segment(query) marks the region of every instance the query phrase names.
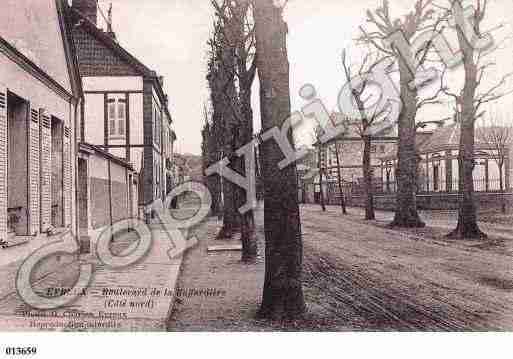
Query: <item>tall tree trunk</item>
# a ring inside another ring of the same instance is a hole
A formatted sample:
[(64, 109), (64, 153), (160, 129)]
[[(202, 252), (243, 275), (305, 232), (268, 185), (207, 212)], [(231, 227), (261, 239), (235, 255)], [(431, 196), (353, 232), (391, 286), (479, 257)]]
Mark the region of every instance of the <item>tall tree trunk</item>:
[[(219, 215), (222, 210), (221, 205), (221, 195), (220, 176), (208, 176), (206, 179), (207, 187), (211, 194), (212, 199), (211, 212), (212, 215)], [(205, 169), (218, 161), (217, 154), (218, 149), (216, 135), (214, 131), (215, 125), (212, 125), (208, 134), (206, 152), (206, 165)], [(215, 122), (215, 113), (213, 116)]]
[[(266, 241), (265, 258), (265, 278), (262, 302), (259, 313), (263, 318), (284, 319), (294, 319), (306, 310), (302, 287), (302, 266), (303, 250), (300, 215), (297, 194), (297, 177), (295, 163), (281, 170), (277, 164), (283, 159), (279, 147), (275, 141), (267, 141), (262, 144), (263, 169), (265, 188), (265, 237)], [(282, 10), (273, 5), (274, 0), (254, 0), (254, 14), (256, 35), (257, 63), (260, 82), (260, 97), (262, 128), (265, 131), (277, 126), (281, 128), (285, 120), (290, 117), (291, 112), (289, 81), (289, 66), (286, 47), (287, 26), (282, 17)], [(289, 131), (289, 141), (293, 143), (292, 132)]]
[(370, 136), (366, 135), (363, 138), (364, 145), (363, 158), (364, 189), (365, 191), (365, 220), (375, 220), (375, 215), (373, 199), (373, 188), (372, 179), (373, 175), (371, 165), (371, 140)]
[[(247, 41), (247, 35), (245, 30), (245, 26), (248, 14), (250, 4), (245, 1), (239, 1), (234, 8), (234, 13), (232, 18), (234, 31), (233, 30), (234, 41), (236, 45), (237, 59), (236, 63), (239, 83), (238, 87), (239, 91), (238, 95), (241, 115), (239, 117), (240, 126), (237, 147), (240, 148), (252, 141), (253, 133), (253, 113), (251, 101), (252, 95), (252, 87), (255, 76), (255, 61), (248, 70), (248, 63), (249, 55), (246, 47)], [(242, 253), (241, 260), (245, 263), (255, 263), (258, 255), (258, 249), (254, 215), (253, 210), (250, 210), (241, 215), (241, 231)], [(254, 181), (257, 173), (246, 173), (245, 168), (245, 158), (239, 157), (236, 162), (236, 168), (240, 173)], [(239, 188), (239, 199), (237, 209), (244, 205), (248, 198), (248, 194), (243, 190)], [(256, 153), (252, 154), (253, 158)]]
[(396, 173), (397, 185), (396, 198), (397, 202), (395, 216), (391, 226), (406, 227), (424, 227), (425, 223), (421, 220), (417, 210), (416, 198), (417, 184), (417, 164), (416, 141), (416, 125), (415, 121), (416, 117), (418, 96), (417, 98), (417, 89), (410, 89), (409, 84), (414, 78), (404, 61), (399, 61), (401, 96), (403, 106), (400, 113), (398, 121), (398, 133), (399, 137), (398, 150), (398, 164)]
[(486, 237), (477, 224), (477, 212), (475, 204), (474, 191), (473, 171), (475, 164), (474, 156), (475, 146), (475, 122), (476, 110), (474, 102), (478, 83), (477, 75), (478, 69), (474, 59), (474, 50), (461, 31), (457, 31), (459, 44), (463, 55), (463, 59), (465, 74), (465, 82), (459, 105), (461, 106), (460, 129), (461, 133), (460, 137), (459, 154), (459, 192), (461, 197), (460, 201), (457, 228), (448, 235), (452, 238), (461, 238), (476, 239)]
[(320, 203), (322, 211), (325, 212), (326, 210), (324, 193), (323, 188), (323, 174), (324, 172), (322, 166), (322, 152), (323, 148), (321, 144), (319, 143), (318, 161), (319, 179), (319, 184), (320, 190), (319, 194), (320, 198)]
[[(252, 263), (256, 262), (258, 251), (257, 239), (255, 226), (254, 211), (250, 210), (241, 215), (241, 230), (242, 252), (242, 256), (241, 260), (245, 263)], [(253, 133), (253, 112), (251, 106), (251, 90), (246, 87), (241, 87), (240, 95), (241, 105), (241, 110), (244, 123), (241, 123), (239, 141), (238, 145), (241, 147), (250, 142), (251, 142)], [(243, 176), (249, 176), (254, 182), (255, 180), (256, 173), (246, 173), (245, 169), (244, 158), (240, 157), (236, 160), (237, 165), (236, 169), (240, 171)], [(247, 194), (244, 190), (239, 189), (239, 197), (240, 199), (238, 207), (239, 208), (246, 202)]]
[[(232, 107), (236, 97), (235, 78), (234, 72), (235, 70), (235, 51), (225, 39), (222, 43), (221, 58), (222, 56), (222, 64), (220, 68), (220, 110), (223, 121), (225, 134), (221, 134), (224, 138), (224, 144), (223, 148), (224, 154), (228, 159), (233, 159), (235, 155), (238, 124)], [(230, 181), (223, 180), (223, 225), (216, 239), (230, 239), (240, 226), (240, 215), (236, 208), (237, 202), (237, 186)]]
[(336, 155), (337, 169), (338, 185), (341, 198), (340, 200), (341, 202), (342, 213), (347, 216), (347, 210), (346, 206), (345, 195), (343, 190), (342, 181), (341, 164), (340, 157), (340, 153), (339, 149), (338, 144), (339, 143), (335, 142), (335, 153)]

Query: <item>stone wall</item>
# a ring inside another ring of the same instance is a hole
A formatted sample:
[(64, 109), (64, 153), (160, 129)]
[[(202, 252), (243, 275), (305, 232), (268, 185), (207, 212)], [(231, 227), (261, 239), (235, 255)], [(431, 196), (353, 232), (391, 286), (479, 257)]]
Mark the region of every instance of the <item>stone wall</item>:
[[(417, 203), (418, 209), (425, 210), (454, 210), (458, 209), (460, 196), (458, 194), (438, 193), (440, 194), (422, 195), (417, 195)], [(502, 197), (504, 196), (508, 207), (513, 206), (513, 193), (507, 193), (503, 195), (499, 193), (476, 193), (475, 196), (478, 210), (500, 209), (502, 201)], [(396, 203), (394, 194), (390, 194), (386, 195), (375, 195), (374, 200), (375, 208), (379, 210), (395, 210)], [(362, 196), (354, 196), (347, 199), (349, 206), (363, 207), (364, 200)]]

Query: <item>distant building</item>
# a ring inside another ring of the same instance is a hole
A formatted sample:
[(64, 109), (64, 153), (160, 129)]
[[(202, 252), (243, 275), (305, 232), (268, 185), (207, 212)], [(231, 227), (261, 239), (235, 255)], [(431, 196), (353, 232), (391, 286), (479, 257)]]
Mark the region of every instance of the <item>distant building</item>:
[(168, 98), (163, 89), (164, 79), (123, 48), (118, 42), (112, 27), (112, 18), (110, 18), (105, 31), (98, 27), (98, 6), (96, 0), (73, 0), (69, 18), (73, 26), (73, 37), (77, 51), (79, 67), (84, 89), (83, 125), (80, 132), (80, 141), (96, 146), (129, 163), (139, 175), (138, 182), (140, 192), (138, 196), (140, 206), (147, 208), (157, 200), (163, 199), (172, 186), (167, 183), (176, 181), (172, 176), (173, 146), (176, 136), (172, 128), (172, 119), (168, 107)]
[[(419, 160), (418, 181), (418, 193), (424, 194), (435, 193), (458, 193), (459, 173), (458, 159), (460, 136), (460, 128), (457, 123), (446, 127), (441, 127), (427, 134), (427, 138), (421, 141), (417, 140)], [(480, 132), (490, 130), (486, 128), (476, 127), (475, 149), (474, 188), (476, 192), (498, 192), (500, 188), (499, 168), (496, 160), (497, 150), (488, 144), (482, 142)], [(396, 192), (395, 174), (397, 166), (397, 151), (396, 147), (380, 158), (381, 163), (380, 167), (381, 176), (385, 193)], [(503, 182), (506, 190), (511, 189), (511, 174), (512, 146), (508, 143), (507, 156), (503, 176)]]
[[(458, 209), (460, 196), (459, 191), (459, 166), (458, 162), (460, 135), (460, 128), (457, 123), (449, 126), (436, 128), (431, 131), (419, 131), (416, 136), (418, 164), (417, 183), (417, 206), (421, 209)], [(343, 190), (349, 205), (363, 206), (363, 178), (361, 165), (363, 144), (358, 137), (353, 138), (345, 134), (321, 147), (321, 165), (327, 174), (327, 179), (323, 179), (322, 186), (327, 204), (339, 203), (340, 197), (335, 152), (333, 148), (335, 140), (343, 144), (341, 154)], [(512, 185), (511, 180), (512, 176), (513, 142), (507, 143), (505, 150), (506, 155), (502, 180), (506, 194), (500, 193), (500, 179), (496, 148), (482, 141), (483, 135), (489, 128), (476, 127), (475, 144), (475, 166), (473, 174), (477, 208), (493, 208), (499, 205), (503, 199), (508, 203), (513, 203)], [(392, 132), (390, 138), (383, 134), (374, 138), (372, 154), (374, 203), (377, 209), (395, 210), (395, 198), (397, 189), (396, 174), (398, 164), (397, 153), (397, 141)], [(307, 202), (319, 202), (320, 187), (318, 169), (314, 170), (304, 177), (313, 178), (307, 189)]]
[(170, 193), (178, 184), (178, 179), (177, 179), (174, 167), (175, 160), (174, 157), (174, 144), (177, 138), (175, 133), (173, 130), (171, 124), (164, 129), (164, 142), (165, 174), (165, 185), (166, 195)]
[[(320, 157), (320, 168), (323, 170), (323, 189), (327, 203), (340, 201), (340, 192), (338, 184), (339, 172), (346, 196), (350, 196), (355, 192), (360, 192), (363, 185), (363, 156), (364, 144), (362, 139), (355, 126), (348, 126), (346, 131), (328, 142), (321, 145), (315, 144), (315, 155), (311, 156), (315, 159), (315, 166), (312, 173), (307, 175), (310, 179), (315, 174), (311, 185), (313, 189), (306, 190), (314, 193), (313, 197), (315, 202), (319, 201), (320, 194), (319, 157)], [(396, 127), (391, 127), (374, 134), (372, 139), (371, 152), (371, 163), (376, 188), (380, 185), (381, 181), (380, 167), (382, 162), (380, 157), (396, 148), (397, 138)], [(338, 146), (340, 167), (337, 164), (337, 154), (335, 146)], [(337, 113), (332, 115), (338, 118), (336, 121), (341, 121), (342, 114)], [(307, 193), (306, 197), (311, 198)], [(321, 151), (320, 156), (318, 152)]]

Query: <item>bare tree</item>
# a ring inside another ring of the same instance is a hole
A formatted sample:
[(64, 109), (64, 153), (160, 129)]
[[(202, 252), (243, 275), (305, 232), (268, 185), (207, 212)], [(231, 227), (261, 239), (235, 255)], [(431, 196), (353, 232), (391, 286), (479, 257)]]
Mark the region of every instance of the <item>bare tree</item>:
[[(464, 86), (459, 94), (451, 92), (444, 86), (445, 69), (441, 78), (444, 93), (455, 100), (457, 117), (459, 119), (461, 132), (459, 151), (459, 191), (462, 196), (460, 203), (457, 228), (448, 235), (452, 238), (485, 238), (486, 234), (481, 231), (477, 223), (477, 213), (475, 204), (473, 174), (475, 163), (474, 157), (475, 141), (475, 121), (485, 113), (480, 111), (482, 105), (495, 101), (506, 94), (502, 89), (511, 73), (504, 76), (499, 81), (485, 90), (479, 90), (486, 73), (495, 64), (491, 62), (485, 62), (485, 51), (475, 48), (475, 39), (468, 39), (464, 29), (457, 25), (456, 27), (459, 49), (463, 57), (464, 79)], [(475, 10), (471, 20), (474, 32), (480, 39), (483, 34), (481, 26), (487, 14), (488, 0), (474, 0), (473, 4)], [(463, 0), (450, 0), (450, 8), (445, 9), (450, 13), (455, 6), (463, 7)]]
[[(369, 53), (365, 56), (360, 65), (358, 70), (354, 73), (347, 59), (345, 50), (342, 55), (342, 63), (347, 82), (350, 86), (352, 98), (358, 110), (359, 120), (351, 120), (351, 127), (354, 128), (362, 140), (364, 149), (363, 147), (362, 165), (364, 181), (365, 215), (365, 220), (374, 220), (375, 216), (373, 194), (373, 171), (371, 163), (372, 133), (371, 129), (375, 126), (379, 128), (379, 122), (385, 120), (390, 110), (387, 108), (381, 108), (376, 107), (369, 114), (367, 103), (371, 102), (373, 95), (369, 90), (370, 85), (367, 77), (379, 63), (381, 59)], [(352, 80), (355, 75), (365, 79), (356, 87), (352, 85)]]
[(493, 152), (493, 158), (498, 167), (500, 180), (499, 180), (501, 196), (501, 210), (503, 214), (507, 212), (505, 197), (505, 188), (504, 179), (505, 163), (508, 158), (509, 160), (509, 154), (513, 140), (513, 125), (502, 118), (502, 116), (496, 114), (488, 116), (486, 120), (483, 121), (483, 127), (477, 129), (477, 137), (478, 141), (490, 148)]
[[(303, 249), (300, 215), (298, 203), (297, 176), (296, 165), (292, 164), (280, 170), (278, 163), (283, 159), (278, 144), (274, 141), (266, 141), (261, 145), (261, 150), (265, 188), (265, 211), (264, 215), (266, 248), (265, 252), (265, 277), (262, 303), (259, 313), (262, 317), (275, 319), (296, 318), (306, 310), (302, 286), (302, 271)], [(283, 8), (276, 7), (273, 0), (253, 0), (256, 36), (257, 64), (260, 83), (260, 99), (262, 126), (263, 131), (276, 127), (281, 128), (283, 124), (291, 115), (289, 72), (286, 38), (288, 30), (283, 18)], [(291, 144), (293, 143), (292, 131), (289, 131), (288, 138)]]
[(429, 29), (436, 31), (441, 19), (434, 19), (433, 0), (415, 0), (413, 10), (401, 18), (392, 19), (389, 1), (383, 0), (382, 5), (374, 11), (368, 10), (366, 22), (373, 28), (369, 31), (361, 27), (362, 35), (358, 40), (366, 44), (371, 45), (383, 55), (393, 59), (398, 63), (400, 79), (400, 95), (402, 106), (398, 121), (398, 132), (399, 136), (398, 151), (397, 184), (397, 206), (394, 220), (390, 225), (402, 227), (421, 227), (426, 226), (418, 215), (416, 202), (417, 178), (416, 129), (415, 121), (417, 112), (421, 106), (433, 103), (434, 97), (423, 101), (419, 101), (418, 86), (411, 86), (415, 81), (416, 74), (411, 71), (411, 64), (415, 64), (417, 70), (426, 62), (427, 54), (431, 47), (430, 41), (425, 45), (422, 50), (414, 53), (412, 49), (406, 49), (400, 52), (394, 45), (389, 48), (382, 45), (388, 41), (391, 34), (398, 32), (402, 34), (407, 42), (411, 42), (416, 35)]

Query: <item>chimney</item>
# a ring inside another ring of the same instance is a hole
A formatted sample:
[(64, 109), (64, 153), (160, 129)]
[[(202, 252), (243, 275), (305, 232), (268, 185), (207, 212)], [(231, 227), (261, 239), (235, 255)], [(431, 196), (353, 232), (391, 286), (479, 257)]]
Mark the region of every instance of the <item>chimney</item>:
[(81, 13), (81, 14), (95, 25), (97, 25), (97, 17), (98, 13), (97, 4), (97, 0), (72, 0), (72, 8), (76, 10)]

